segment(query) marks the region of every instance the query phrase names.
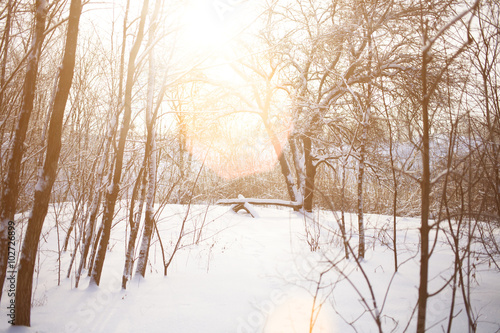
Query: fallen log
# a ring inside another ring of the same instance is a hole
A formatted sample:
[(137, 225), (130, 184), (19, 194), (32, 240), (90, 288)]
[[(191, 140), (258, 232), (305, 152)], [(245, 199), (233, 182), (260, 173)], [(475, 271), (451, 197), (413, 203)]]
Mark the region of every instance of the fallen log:
[(232, 205), (232, 210), (236, 212), (240, 210), (244, 210), (248, 213), (254, 217), (256, 213), (253, 209), (251, 205), (266, 205), (283, 206), (290, 207), (296, 209), (302, 208), (302, 203), (300, 202), (289, 201), (277, 199), (270, 199), (250, 198), (246, 198), (240, 194), (237, 199), (222, 199), (216, 202), (216, 204), (221, 205)]
[[(254, 208), (250, 203), (246, 202), (241, 202), (243, 203), (237, 203), (232, 205), (231, 208), (234, 212), (238, 213), (238, 211), (243, 210), (247, 212), (249, 214), (254, 218), (258, 217), (258, 214)], [(244, 200), (245, 199), (244, 196), (240, 194), (238, 197), (240, 200)]]

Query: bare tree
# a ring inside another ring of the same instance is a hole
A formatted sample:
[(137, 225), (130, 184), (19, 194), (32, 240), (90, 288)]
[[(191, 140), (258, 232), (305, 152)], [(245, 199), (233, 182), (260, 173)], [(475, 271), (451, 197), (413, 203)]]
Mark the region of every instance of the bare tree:
[(22, 248), (17, 286), (16, 301), (16, 325), (30, 326), (31, 303), (33, 276), (35, 262), (41, 230), (46, 216), (50, 198), (50, 194), (56, 177), (61, 145), (62, 128), (64, 112), (72, 81), (74, 69), (80, 17), (82, 9), (81, 0), (71, 0), (65, 49), (59, 77), (58, 88), (54, 100), (47, 140), (47, 151), (44, 166), (40, 173), (35, 191), (35, 197)]
[(113, 218), (121, 180), (123, 162), (126, 139), (130, 126), (132, 111), (132, 91), (136, 69), (136, 60), (144, 35), (144, 29), (148, 8), (149, 0), (144, 0), (142, 7), (138, 31), (134, 43), (130, 52), (128, 63), (127, 76), (125, 87), (124, 105), (125, 107), (120, 132), (113, 173), (113, 177), (105, 197), (104, 208), (102, 223), (103, 229), (99, 243), (99, 247), (97, 252), (94, 266), (92, 271), (91, 284), (99, 285), (111, 231), (111, 227)]
[[(154, 207), (156, 187), (157, 160), (156, 141), (156, 135), (155, 124), (158, 110), (164, 95), (165, 89), (165, 81), (159, 95), (156, 109), (153, 113), (156, 64), (154, 50), (152, 47), (149, 56), (149, 70), (148, 93), (146, 112), (147, 135), (144, 162), (145, 174), (147, 171), (148, 184), (145, 215), (144, 230), (140, 248), (136, 272), (143, 277), (145, 277), (150, 245), (155, 221)], [(158, 22), (157, 15), (162, 5), (162, 0), (156, 0), (154, 13), (149, 32), (150, 44), (155, 35)]]
[(421, 219), (420, 234), (421, 238), (420, 253), (420, 267), (418, 301), (417, 326), (417, 332), (422, 333), (426, 331), (427, 300), (429, 296), (428, 285), (429, 263), (430, 255), (429, 240), (429, 235), (432, 227), (429, 223), (429, 218), (431, 201), (430, 194), (432, 185), (431, 181), (430, 158), (430, 119), (429, 108), (431, 97), (435, 91), (440, 79), (454, 59), (465, 50), (471, 40), (460, 46), (456, 52), (449, 58), (445, 60), (445, 65), (438, 73), (437, 77), (432, 81), (429, 80), (428, 66), (432, 61), (432, 48), (436, 42), (450, 27), (472, 11), (475, 10), (479, 3), (477, 0), (474, 5), (453, 18), (436, 32), (434, 36), (429, 36), (429, 23), (425, 16), (426, 11), (438, 7), (437, 4), (428, 4), (428, 8), (422, 6), (421, 11), (421, 20), (420, 30), (422, 38), (421, 73), (420, 77), (422, 90), (421, 98), (422, 116), (422, 146), (421, 150), (422, 160), (422, 177), (420, 181), (421, 191)]
[[(0, 226), (0, 286), (3, 287), (7, 266), (7, 238), (8, 222), (14, 219), (19, 192), (19, 179), (21, 171), (21, 163), (24, 151), (24, 144), (28, 128), (29, 120), (33, 110), (34, 97), (36, 88), (36, 81), (41, 50), (45, 35), (45, 24), (47, 13), (47, 5), (46, 1), (40, 0), (36, 1), (35, 12), (35, 21), (32, 44), (28, 54), (27, 69), (24, 81), (22, 106), (18, 118), (12, 146), (9, 154), (8, 163), (8, 169), (3, 182), (3, 190), (1, 199)], [(0, 299), (1, 297), (3, 288), (0, 288)], [(7, 53), (7, 48), (3, 51)]]
[[(82, 272), (84, 267), (88, 266), (90, 275), (95, 254), (95, 250), (99, 241), (102, 230), (99, 227), (99, 232), (95, 233), (97, 218), (102, 199), (104, 185), (107, 183), (105, 172), (105, 168), (109, 163), (112, 145), (117, 129), (119, 116), (123, 107), (122, 99), (123, 93), (123, 79), (126, 44), (126, 38), (128, 26), (128, 16), (130, 1), (128, 0), (126, 6), (123, 21), (122, 43), (120, 54), (120, 60), (118, 72), (118, 92), (114, 103), (111, 104), (104, 142), (103, 143), (103, 149), (96, 174), (96, 183), (95, 187), (97, 191), (89, 204), (88, 220), (86, 220), (85, 233), (83, 239), (83, 247), (81, 259), (76, 273), (75, 282), (75, 287), (78, 287)], [(92, 254), (89, 259), (89, 254), (93, 239), (96, 246), (93, 249)], [(116, 94), (113, 90), (112, 95)]]

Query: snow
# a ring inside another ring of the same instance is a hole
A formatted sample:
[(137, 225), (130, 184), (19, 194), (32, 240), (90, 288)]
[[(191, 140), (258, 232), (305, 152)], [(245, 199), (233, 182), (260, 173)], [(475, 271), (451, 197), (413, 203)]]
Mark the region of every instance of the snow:
[(35, 187), (35, 191), (42, 192), (46, 188), (47, 184), (47, 182), (43, 174), (43, 169), (41, 168), (40, 167), (38, 172), (39, 174), (38, 180)]
[[(8, 297), (3, 297), (1, 304), (0, 332), (172, 332), (191, 333), (252, 332), (273, 333), (308, 332), (313, 301), (315, 305), (313, 332), (355, 332), (348, 322), (353, 322), (358, 332), (377, 332), (374, 321), (363, 306), (363, 299), (370, 307), (374, 304), (367, 283), (353, 259), (343, 260), (343, 247), (333, 213), (324, 211), (305, 216), (288, 208), (283, 209), (256, 207), (258, 218), (232, 212), (228, 206), (209, 206), (206, 218), (207, 205), (196, 205), (191, 207), (180, 249), (169, 268), (168, 275), (164, 278), (161, 251), (156, 235), (153, 240), (146, 278), (133, 277), (125, 291), (120, 288), (125, 252), (126, 218), (113, 228), (100, 287), (88, 286), (89, 278), (83, 275), (79, 289), (74, 289), (74, 271), (69, 279), (62, 278), (61, 286), (57, 286), (58, 246), (53, 209), (49, 210), (40, 245), (40, 262), (30, 328), (9, 327), (5, 314)], [(398, 218), (398, 248), (401, 265), (398, 273), (393, 273), (393, 253), (391, 249), (392, 220), (386, 216), (365, 214), (366, 257), (361, 264), (373, 288), (376, 300), (384, 331), (402, 332), (409, 321), (417, 298), (418, 276), (418, 232), (419, 218)], [(499, 273), (485, 263), (475, 260), (476, 266), (471, 292), (474, 313), (479, 316), (478, 332), (490, 332), (500, 329), (500, 302)], [(430, 292), (437, 290), (450, 275), (453, 253), (441, 236), (431, 259)], [(187, 208), (180, 205), (168, 205), (159, 217), (158, 228), (167, 252), (171, 251)], [(428, 332), (441, 332), (449, 311), (451, 288), (429, 300)], [(458, 295), (452, 332), (467, 332), (467, 327), (462, 298)], [(315, 223), (322, 225), (318, 251), (312, 253), (306, 241), (306, 230)], [(356, 229), (357, 217), (346, 213), (347, 234), (351, 235), (350, 244), (355, 248), (357, 241)], [(63, 229), (71, 219), (71, 204), (67, 204), (59, 220)], [(62, 254), (61, 276), (65, 276), (72, 251), (69, 247), (67, 252)], [(415, 317), (410, 323), (408, 331), (415, 331)], [(123, 205), (116, 220), (125, 214), (127, 208)], [(65, 232), (60, 231), (60, 240), (64, 240)], [(356, 284), (358, 292), (351, 287)]]

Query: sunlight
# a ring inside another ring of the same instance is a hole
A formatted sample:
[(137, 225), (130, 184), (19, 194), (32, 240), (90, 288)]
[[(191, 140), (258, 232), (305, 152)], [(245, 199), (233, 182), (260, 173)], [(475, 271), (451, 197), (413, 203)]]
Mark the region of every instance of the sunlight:
[[(182, 18), (180, 42), (186, 53), (185, 61), (193, 63), (202, 62), (200, 73), (201, 80), (206, 81), (213, 87), (217, 87), (220, 97), (208, 93), (208, 99), (212, 99), (212, 105), (206, 105), (193, 107), (192, 121), (184, 124), (188, 148), (191, 154), (200, 162), (205, 161), (205, 165), (222, 177), (230, 179), (271, 170), (276, 164), (281, 148), (286, 145), (292, 126), (289, 112), (285, 110), (279, 114), (279, 119), (270, 120), (270, 127), (278, 139), (274, 146), (264, 126), (262, 119), (258, 114), (258, 110), (243, 111), (252, 107), (242, 107), (238, 97), (252, 102), (252, 83), (248, 82), (230, 66), (248, 55), (238, 49), (236, 40), (249, 30), (258, 15), (257, 3), (249, 1), (234, 1), (190, 0), (184, 4), (184, 14)], [(202, 98), (201, 94), (197, 94), (194, 99)], [(279, 146), (277, 155), (275, 145)]]
[(225, 52), (229, 41), (245, 29), (245, 25), (252, 21), (252, 10), (249, 10), (248, 2), (244, 1), (231, 1), (195, 0), (185, 1), (183, 15), (181, 19), (181, 28), (180, 43), (185, 47), (187, 52), (197, 55), (205, 55), (208, 53), (221, 53)]
[(301, 332), (326, 333), (330, 333), (334, 332), (334, 323), (329, 309), (324, 305), (320, 312), (315, 314), (316, 318), (313, 327), (312, 331), (310, 330), (311, 322), (311, 314), (313, 299), (311, 296), (303, 297), (293, 297), (275, 309), (270, 315), (264, 329), (264, 333), (278, 333)]
[[(231, 179), (271, 170), (277, 164), (277, 155), (273, 145), (264, 127), (260, 116), (254, 113), (244, 112), (236, 112), (223, 115), (214, 115), (210, 117), (220, 117), (216, 122), (204, 121), (187, 124), (186, 131), (190, 138), (188, 142), (188, 149), (198, 161), (205, 161), (205, 165), (222, 178)], [(277, 124), (273, 127), (281, 147), (285, 145), (288, 139), (292, 126), (290, 120)]]
[(201, 53), (215, 51), (218, 47), (222, 46), (227, 36), (223, 23), (214, 15), (210, 7), (210, 2), (202, 0), (191, 0), (186, 3), (185, 13), (182, 22), (183, 32), (181, 35), (181, 40), (192, 52)]

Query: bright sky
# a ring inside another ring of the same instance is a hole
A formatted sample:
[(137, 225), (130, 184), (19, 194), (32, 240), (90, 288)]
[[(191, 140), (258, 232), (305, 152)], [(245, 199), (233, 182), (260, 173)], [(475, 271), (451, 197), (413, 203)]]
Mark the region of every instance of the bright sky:
[(229, 0), (188, 0), (183, 5), (181, 24), (183, 28), (180, 38), (180, 43), (196, 54), (204, 54), (223, 51), (227, 47), (230, 40), (242, 32), (248, 29), (259, 13), (256, 4), (260, 1), (253, 1), (245, 0), (241, 1)]
[[(235, 47), (234, 38), (255, 28), (255, 21), (259, 14), (258, 1), (212, 0), (191, 0), (186, 3), (181, 21), (184, 28), (181, 34), (179, 43), (193, 61), (210, 57), (204, 72), (209, 78), (226, 83), (229, 89), (236, 89), (247, 84), (239, 75), (235, 73), (227, 63), (242, 55)], [(243, 176), (272, 169), (277, 161), (277, 156), (267, 134), (263, 128), (261, 118), (254, 113), (244, 113), (240, 112), (218, 119), (219, 125), (210, 129), (206, 124), (203, 131), (187, 125), (187, 132), (190, 137), (188, 144), (191, 153), (200, 161), (204, 160), (206, 165), (222, 177), (231, 178)], [(286, 144), (290, 128), (275, 128), (282, 145)], [(252, 95), (245, 97), (251, 99)]]
[[(259, 6), (264, 1), (250, 0), (180, 0), (176, 2), (165, 2), (164, 15), (161, 22), (162, 28), (168, 30), (174, 28), (178, 30), (159, 43), (155, 51), (160, 73), (168, 69), (169, 81), (193, 67), (202, 68), (204, 74), (208, 79), (223, 82), (229, 89), (236, 89), (240, 86), (246, 86), (245, 94), (249, 94), (248, 83), (232, 70), (228, 63), (249, 52), (236, 47), (235, 39), (256, 29), (256, 21), (262, 10)], [(225, 131), (214, 129), (202, 133), (194, 128), (188, 128), (188, 133), (191, 153), (201, 162), (206, 157), (206, 164), (222, 177), (231, 178), (268, 170), (276, 164), (277, 156), (266, 132), (262, 130), (262, 122), (259, 115), (239, 112), (235, 115), (224, 117), (221, 125)], [(117, 55), (120, 46), (124, 11), (127, 0), (112, 0), (112, 4), (108, 3), (91, 4), (86, 8), (87, 12), (82, 21), (83, 31), (94, 36), (99, 35), (102, 44), (106, 47), (111, 43), (111, 29), (114, 29), (114, 48)], [(175, 117), (168, 114), (169, 108), (162, 107), (161, 113), (166, 115), (160, 120), (162, 128), (176, 129)], [(136, 20), (140, 12), (142, 1), (131, 1), (128, 21)], [(279, 126), (275, 129), (282, 145), (285, 145), (290, 129)], [(145, 116), (141, 114), (136, 118), (135, 131), (141, 133), (143, 126), (139, 123), (144, 121)], [(194, 112), (206, 112), (209, 116), (202, 117), (206, 123), (210, 118), (215, 110), (203, 109)], [(134, 23), (129, 30), (128, 48), (132, 43), (132, 35), (137, 30)], [(150, 15), (156, 1), (150, 0)], [(229, 138), (239, 138), (232, 143), (228, 145)], [(138, 102), (137, 109), (142, 107), (143, 102)], [(147, 72), (147, 66), (143, 66), (142, 70)], [(157, 84), (163, 79), (160, 74)], [(246, 96), (248, 100), (253, 96)], [(205, 153), (210, 150), (209, 156)]]

